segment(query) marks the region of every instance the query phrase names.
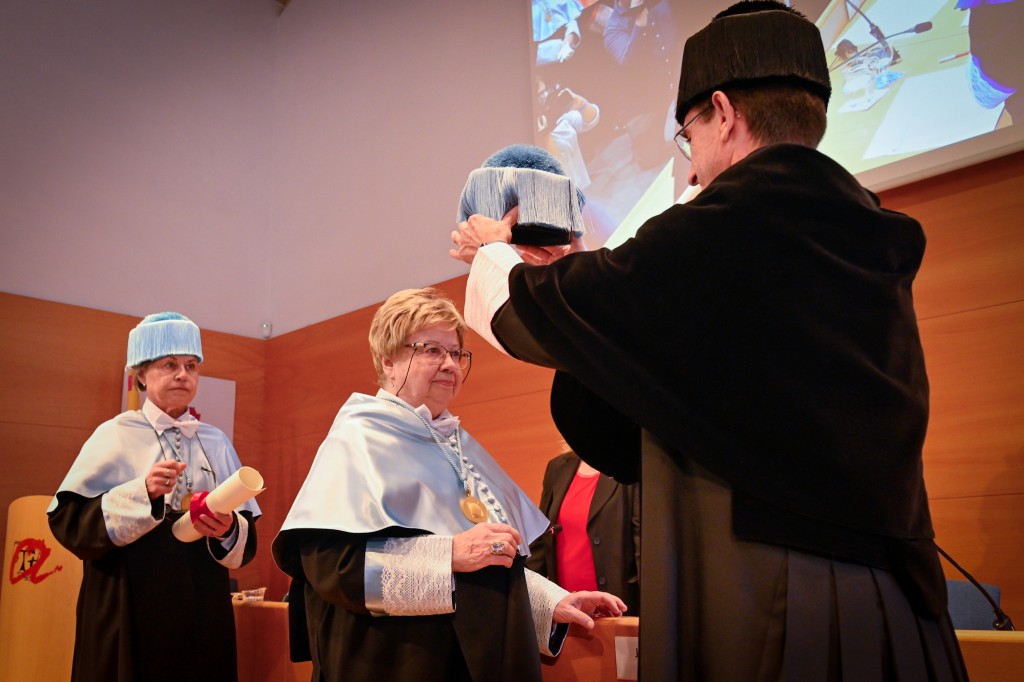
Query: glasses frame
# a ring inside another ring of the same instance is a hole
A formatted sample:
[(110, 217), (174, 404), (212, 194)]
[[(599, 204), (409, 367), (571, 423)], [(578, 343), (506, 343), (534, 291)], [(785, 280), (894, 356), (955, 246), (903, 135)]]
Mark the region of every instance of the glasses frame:
[(687, 160), (692, 160), (690, 140), (682, 136), (687, 128), (696, 120), (701, 117), (714, 108), (713, 102), (709, 102), (708, 104), (684, 123), (674, 136), (674, 140), (680, 151)]
[[(438, 342), (434, 341), (406, 343), (402, 347), (413, 348), (413, 356), (419, 355), (423, 355), (422, 351), (429, 347), (436, 347), (444, 351), (453, 361), (463, 373), (465, 379), (472, 365), (472, 352), (465, 349), (457, 349), (451, 350), (446, 348)], [(442, 359), (439, 365), (444, 363), (443, 356)]]

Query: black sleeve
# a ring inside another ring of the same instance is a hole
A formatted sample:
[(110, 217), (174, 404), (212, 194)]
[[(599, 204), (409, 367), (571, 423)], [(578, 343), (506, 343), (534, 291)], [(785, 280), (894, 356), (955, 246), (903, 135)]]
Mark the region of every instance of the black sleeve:
[[(530, 333), (520, 320), (514, 308), (506, 302), (495, 314), (491, 322), (492, 331), (508, 353), (519, 360), (533, 364), (556, 369), (562, 369), (555, 360), (537, 341)], [(517, 349), (514, 353), (509, 348)]]
[[(257, 541), (256, 522), (260, 517), (253, 517), (252, 512), (247, 510), (240, 512), (235, 512), (236, 515), (240, 515), (245, 518), (248, 523), (248, 532), (241, 565), (243, 566), (247, 564), (254, 558), (257, 548)], [(225, 549), (219, 539), (213, 538), (206, 538), (211, 554), (220, 561), (234, 548)]]
[(94, 498), (87, 498), (77, 494), (65, 491), (57, 494), (58, 504), (55, 510), (48, 513), (48, 523), (52, 533), (59, 542), (81, 560), (93, 560), (101, 557), (111, 550), (116, 549), (107, 532), (102, 509), (102, 495)]
[(306, 534), (299, 547), (303, 573), (307, 582), (324, 601), (352, 612), (367, 615), (371, 612), (365, 607), (364, 570), (367, 536), (330, 531), (317, 531)]
[(552, 418), (560, 433), (572, 450), (584, 461), (599, 471), (624, 484), (636, 483), (640, 480), (641, 428), (567, 372), (556, 371), (553, 381), (550, 400)]

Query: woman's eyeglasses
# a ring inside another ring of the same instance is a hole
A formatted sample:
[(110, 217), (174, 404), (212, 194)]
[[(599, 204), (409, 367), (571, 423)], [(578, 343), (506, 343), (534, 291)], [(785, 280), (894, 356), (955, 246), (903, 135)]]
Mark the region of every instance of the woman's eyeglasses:
[(421, 356), (433, 364), (442, 365), (446, 356), (450, 356), (455, 363), (465, 372), (471, 366), (472, 360), (472, 352), (464, 349), (457, 349), (449, 350), (445, 348), (440, 344), (432, 341), (405, 344), (405, 347), (413, 348), (413, 354)]

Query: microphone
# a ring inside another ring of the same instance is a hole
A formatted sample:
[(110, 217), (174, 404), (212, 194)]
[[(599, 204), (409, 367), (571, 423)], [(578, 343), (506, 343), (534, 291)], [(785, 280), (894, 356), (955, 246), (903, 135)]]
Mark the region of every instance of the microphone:
[(879, 43), (888, 48), (886, 38), (879, 27), (870, 20), (852, 0), (846, 0), (846, 3), (858, 14), (862, 17), (868, 25), (870, 35)]
[[(876, 38), (875, 42), (871, 43), (866, 47), (858, 50), (842, 59), (842, 61), (835, 63), (828, 69), (830, 73), (850, 61), (866, 53), (877, 45), (882, 45), (884, 49), (892, 50), (892, 61), (895, 62), (899, 57), (898, 52), (887, 43), (887, 39), (906, 34), (917, 34), (929, 31), (933, 28), (932, 22), (921, 22), (910, 28), (885, 36), (876, 36), (874, 31), (871, 32), (872, 37)], [(840, 42), (840, 48), (844, 42), (852, 49), (856, 49), (850, 41), (846, 40)], [(837, 46), (837, 58), (839, 55), (840, 50)]]
[(917, 34), (929, 31), (933, 26), (932, 22), (922, 22), (917, 24), (913, 27), (884, 37), (887, 39), (900, 35), (912, 33)]
[(1009, 616), (1001, 610), (987, 590), (969, 573), (964, 569), (943, 550), (936, 543), (936, 548), (941, 556), (942, 556), (956, 569), (967, 578), (970, 583), (980, 591), (991, 607), (995, 616), (993, 623), (994, 630), (1009, 631), (1016, 631)]

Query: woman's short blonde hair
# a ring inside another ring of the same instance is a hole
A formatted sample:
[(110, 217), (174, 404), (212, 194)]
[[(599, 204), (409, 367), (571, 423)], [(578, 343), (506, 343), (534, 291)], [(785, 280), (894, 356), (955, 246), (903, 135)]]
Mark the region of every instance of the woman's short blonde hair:
[(389, 297), (376, 312), (370, 326), (369, 341), (375, 369), (381, 386), (385, 383), (382, 362), (384, 358), (394, 358), (409, 336), (423, 329), (437, 325), (445, 325), (457, 332), (460, 348), (464, 342), (466, 324), (452, 300), (439, 290), (434, 288), (402, 290)]

